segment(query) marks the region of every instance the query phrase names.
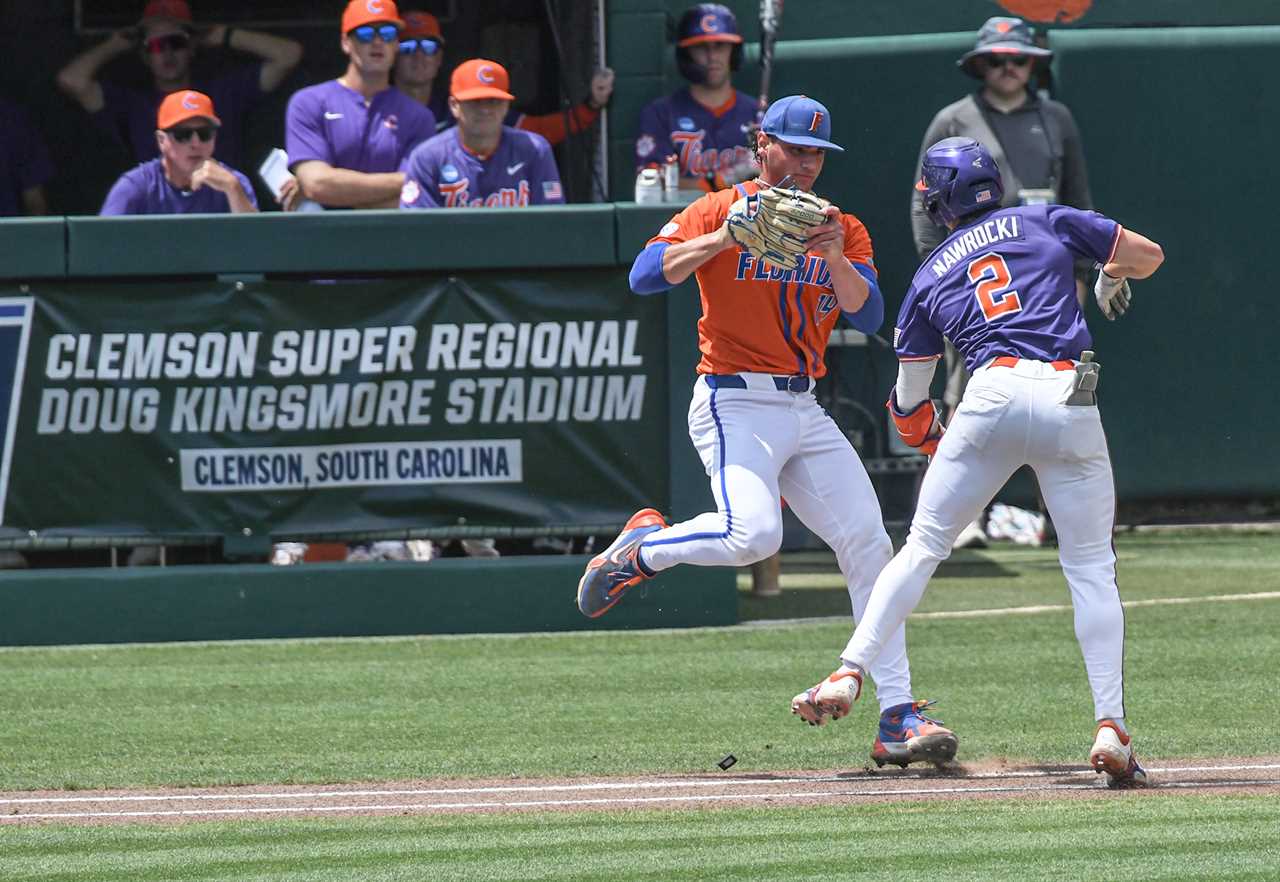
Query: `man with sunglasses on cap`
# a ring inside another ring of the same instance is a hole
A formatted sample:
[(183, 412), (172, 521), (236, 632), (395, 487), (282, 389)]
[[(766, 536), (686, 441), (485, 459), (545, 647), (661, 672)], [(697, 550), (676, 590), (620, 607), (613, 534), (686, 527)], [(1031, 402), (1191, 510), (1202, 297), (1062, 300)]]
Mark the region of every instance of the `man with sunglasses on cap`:
[[(394, 81), (397, 87), (433, 111), (437, 122), (437, 129), (441, 130), (455, 124), (448, 107), (448, 94), (442, 89), (432, 88), (442, 66), (444, 39), (437, 18), (426, 11), (405, 11), (403, 15), (406, 26), (401, 36), (400, 53), (394, 72)], [(595, 73), (590, 84), (590, 97), (571, 109), (571, 122), (566, 122), (566, 113), (559, 111), (537, 115), (524, 114), (511, 107), (505, 120), (506, 125), (538, 133), (554, 145), (562, 142), (568, 137), (570, 124), (574, 135), (590, 127), (610, 100), (614, 84), (614, 72), (605, 67)]]
[(564, 200), (560, 179), (549, 143), (542, 136), (503, 124), (514, 96), (509, 91), (509, 75), (503, 66), (488, 59), (471, 59), (456, 68), (451, 78), (449, 108), (458, 125), (437, 135), (415, 149), (404, 164), (405, 180), (399, 203), (402, 208), (473, 207), (521, 207), (540, 204), (562, 204)]
[[(922, 140), (914, 181), (920, 180), (920, 168), (926, 148), (946, 137), (970, 137), (987, 147), (1002, 171), (1005, 206), (1054, 202), (1085, 210), (1093, 208), (1079, 129), (1069, 109), (1064, 104), (1040, 95), (1029, 85), (1036, 65), (1051, 59), (1052, 51), (1035, 44), (1029, 27), (1018, 17), (992, 17), (982, 25), (974, 48), (957, 60), (957, 66), (967, 75), (982, 82), (979, 90), (943, 108), (935, 115)], [(948, 233), (932, 221), (925, 210), (918, 192), (912, 191), (911, 220), (918, 257), (924, 260)], [(963, 360), (948, 340), (945, 352), (946, 380), (943, 397), (947, 421), (960, 403), (969, 375)], [(985, 545), (986, 537), (980, 521), (973, 522), (960, 536), (957, 547)], [(1083, 307), (1092, 264), (1087, 259), (1076, 263), (1077, 299)], [(1049, 526), (1047, 518), (1039, 530), (1030, 525), (1026, 541), (1041, 542)]]
[(125, 215), (209, 213), (250, 213), (258, 210), (252, 185), (244, 175), (213, 158), (221, 121), (209, 96), (189, 89), (167, 95), (158, 110), (154, 135), (160, 154), (158, 158), (146, 162), (121, 176), (111, 189), (99, 213), (104, 216)]
[(681, 75), (690, 83), (687, 87), (653, 101), (641, 111), (635, 148), (636, 170), (661, 166), (671, 154), (678, 158), (681, 189), (717, 190), (754, 176), (757, 171), (747, 136), (756, 121), (757, 99), (732, 87), (732, 74), (742, 66), (743, 42), (733, 11), (720, 3), (702, 3), (687, 9), (676, 28), (676, 60)]
[[(193, 89), (211, 96), (221, 110), (224, 122), (218, 141), (217, 157), (233, 164), (240, 164), (245, 118), (264, 95), (277, 89), (302, 59), (301, 43), (257, 31), (219, 24), (195, 26), (187, 0), (149, 0), (138, 25), (112, 34), (107, 40), (77, 56), (56, 75), (59, 88), (92, 115), (96, 122), (122, 141), (138, 162), (156, 157), (155, 121), (157, 109), (165, 95), (178, 90)], [(198, 48), (229, 50), (256, 56), (260, 61), (209, 79), (192, 78), (192, 63)], [(140, 90), (97, 79), (99, 71), (108, 61), (135, 50), (150, 73), (151, 88)]]
[(280, 198), (286, 210), (294, 209), (302, 195), (328, 208), (396, 208), (405, 179), (399, 169), (413, 148), (436, 132), (433, 113), (390, 84), (390, 75), (399, 53), (399, 41), (404, 24), (393, 0), (351, 0), (342, 14), (341, 46), (350, 61), (341, 77), (305, 88), (292, 95), (286, 113), (286, 150), (296, 182), (286, 183)]

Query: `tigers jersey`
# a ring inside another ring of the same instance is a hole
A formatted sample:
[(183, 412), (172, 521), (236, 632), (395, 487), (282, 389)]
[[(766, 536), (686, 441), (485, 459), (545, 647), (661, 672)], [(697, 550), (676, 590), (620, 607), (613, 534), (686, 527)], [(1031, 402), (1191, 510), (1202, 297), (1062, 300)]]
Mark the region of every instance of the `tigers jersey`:
[(901, 361), (937, 358), (942, 352), (944, 335), (963, 355), (970, 373), (997, 356), (1006, 355), (1045, 361), (1078, 359), (1083, 350), (1091, 348), (1091, 338), (1076, 297), (1073, 264), (1078, 257), (1109, 263), (1119, 238), (1120, 224), (1098, 213), (1057, 205), (1029, 205), (1000, 209), (956, 230), (928, 256), (916, 274), (901, 307), (894, 333), (894, 346)]
[[(696, 270), (703, 314), (698, 323), (700, 358), (697, 370), (701, 375), (752, 372), (819, 377), (825, 375), (824, 353), (831, 330), (841, 312), (833, 289), (826, 260), (810, 253), (801, 271), (782, 270), (754, 258), (750, 253), (737, 248), (722, 251)], [(733, 202), (760, 189), (755, 180), (703, 196), (675, 216), (649, 243), (680, 243), (714, 231), (722, 225)], [(845, 258), (874, 272), (871, 240), (865, 226), (853, 215), (842, 214), (838, 217), (845, 230)]]
[(722, 180), (731, 178), (735, 169), (752, 166), (754, 152), (747, 147), (747, 131), (755, 121), (756, 99), (737, 90), (723, 107), (712, 109), (700, 104), (686, 88), (654, 100), (642, 110), (635, 148), (637, 169), (663, 164), (668, 154), (677, 156), (681, 177), (703, 180), (711, 178)]

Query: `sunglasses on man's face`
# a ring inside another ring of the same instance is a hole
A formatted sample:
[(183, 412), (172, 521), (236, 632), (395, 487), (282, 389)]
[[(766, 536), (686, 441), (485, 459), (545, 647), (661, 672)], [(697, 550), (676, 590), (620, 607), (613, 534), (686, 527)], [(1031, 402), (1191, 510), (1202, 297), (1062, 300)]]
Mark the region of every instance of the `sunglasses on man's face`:
[(1011, 65), (1017, 68), (1023, 68), (1029, 65), (1031, 61), (1030, 56), (1020, 55), (999, 55), (993, 54), (985, 57), (987, 66), (993, 69), (1008, 65)]
[(428, 38), (401, 39), (399, 46), (399, 51), (401, 55), (411, 56), (419, 51), (428, 56), (435, 56), (441, 49), (440, 43), (436, 40)]
[(200, 127), (187, 127), (175, 128), (168, 130), (168, 134), (175, 142), (183, 144), (188, 143), (194, 135), (203, 143), (207, 143), (214, 139), (218, 128), (211, 126), (202, 126)]
[(190, 48), (190, 39), (186, 34), (175, 33), (146, 39), (145, 44), (146, 51), (151, 54), (161, 54), (165, 52), (179, 52)]
[(372, 43), (377, 36), (385, 43), (395, 42), (398, 38), (399, 30), (395, 25), (390, 24), (378, 25), (380, 26), (367, 25), (355, 28), (350, 34), (359, 42), (366, 44)]

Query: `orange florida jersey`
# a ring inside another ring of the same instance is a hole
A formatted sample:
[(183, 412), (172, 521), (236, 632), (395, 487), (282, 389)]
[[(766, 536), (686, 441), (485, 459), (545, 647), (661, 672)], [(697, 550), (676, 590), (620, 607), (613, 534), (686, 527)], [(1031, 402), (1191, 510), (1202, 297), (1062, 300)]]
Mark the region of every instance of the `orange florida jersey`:
[[(753, 372), (820, 377), (825, 374), (824, 352), (831, 331), (841, 311), (831, 284), (826, 259), (810, 253), (802, 270), (784, 270), (756, 259), (744, 249), (737, 248), (720, 252), (696, 271), (703, 314), (698, 323), (701, 358), (696, 371), (702, 374)], [(703, 196), (675, 216), (649, 243), (681, 243), (719, 229), (734, 201), (761, 189), (754, 181)], [(843, 213), (838, 217), (845, 230), (845, 256), (854, 264), (874, 270), (872, 246), (866, 227), (854, 216)]]

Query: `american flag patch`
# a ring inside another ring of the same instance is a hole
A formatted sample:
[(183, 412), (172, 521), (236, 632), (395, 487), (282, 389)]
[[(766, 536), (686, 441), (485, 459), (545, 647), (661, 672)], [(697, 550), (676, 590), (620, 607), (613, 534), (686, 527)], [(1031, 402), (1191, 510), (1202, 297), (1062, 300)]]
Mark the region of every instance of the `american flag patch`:
[(543, 195), (545, 199), (557, 199), (562, 198), (562, 191), (560, 181), (544, 181), (542, 184)]

